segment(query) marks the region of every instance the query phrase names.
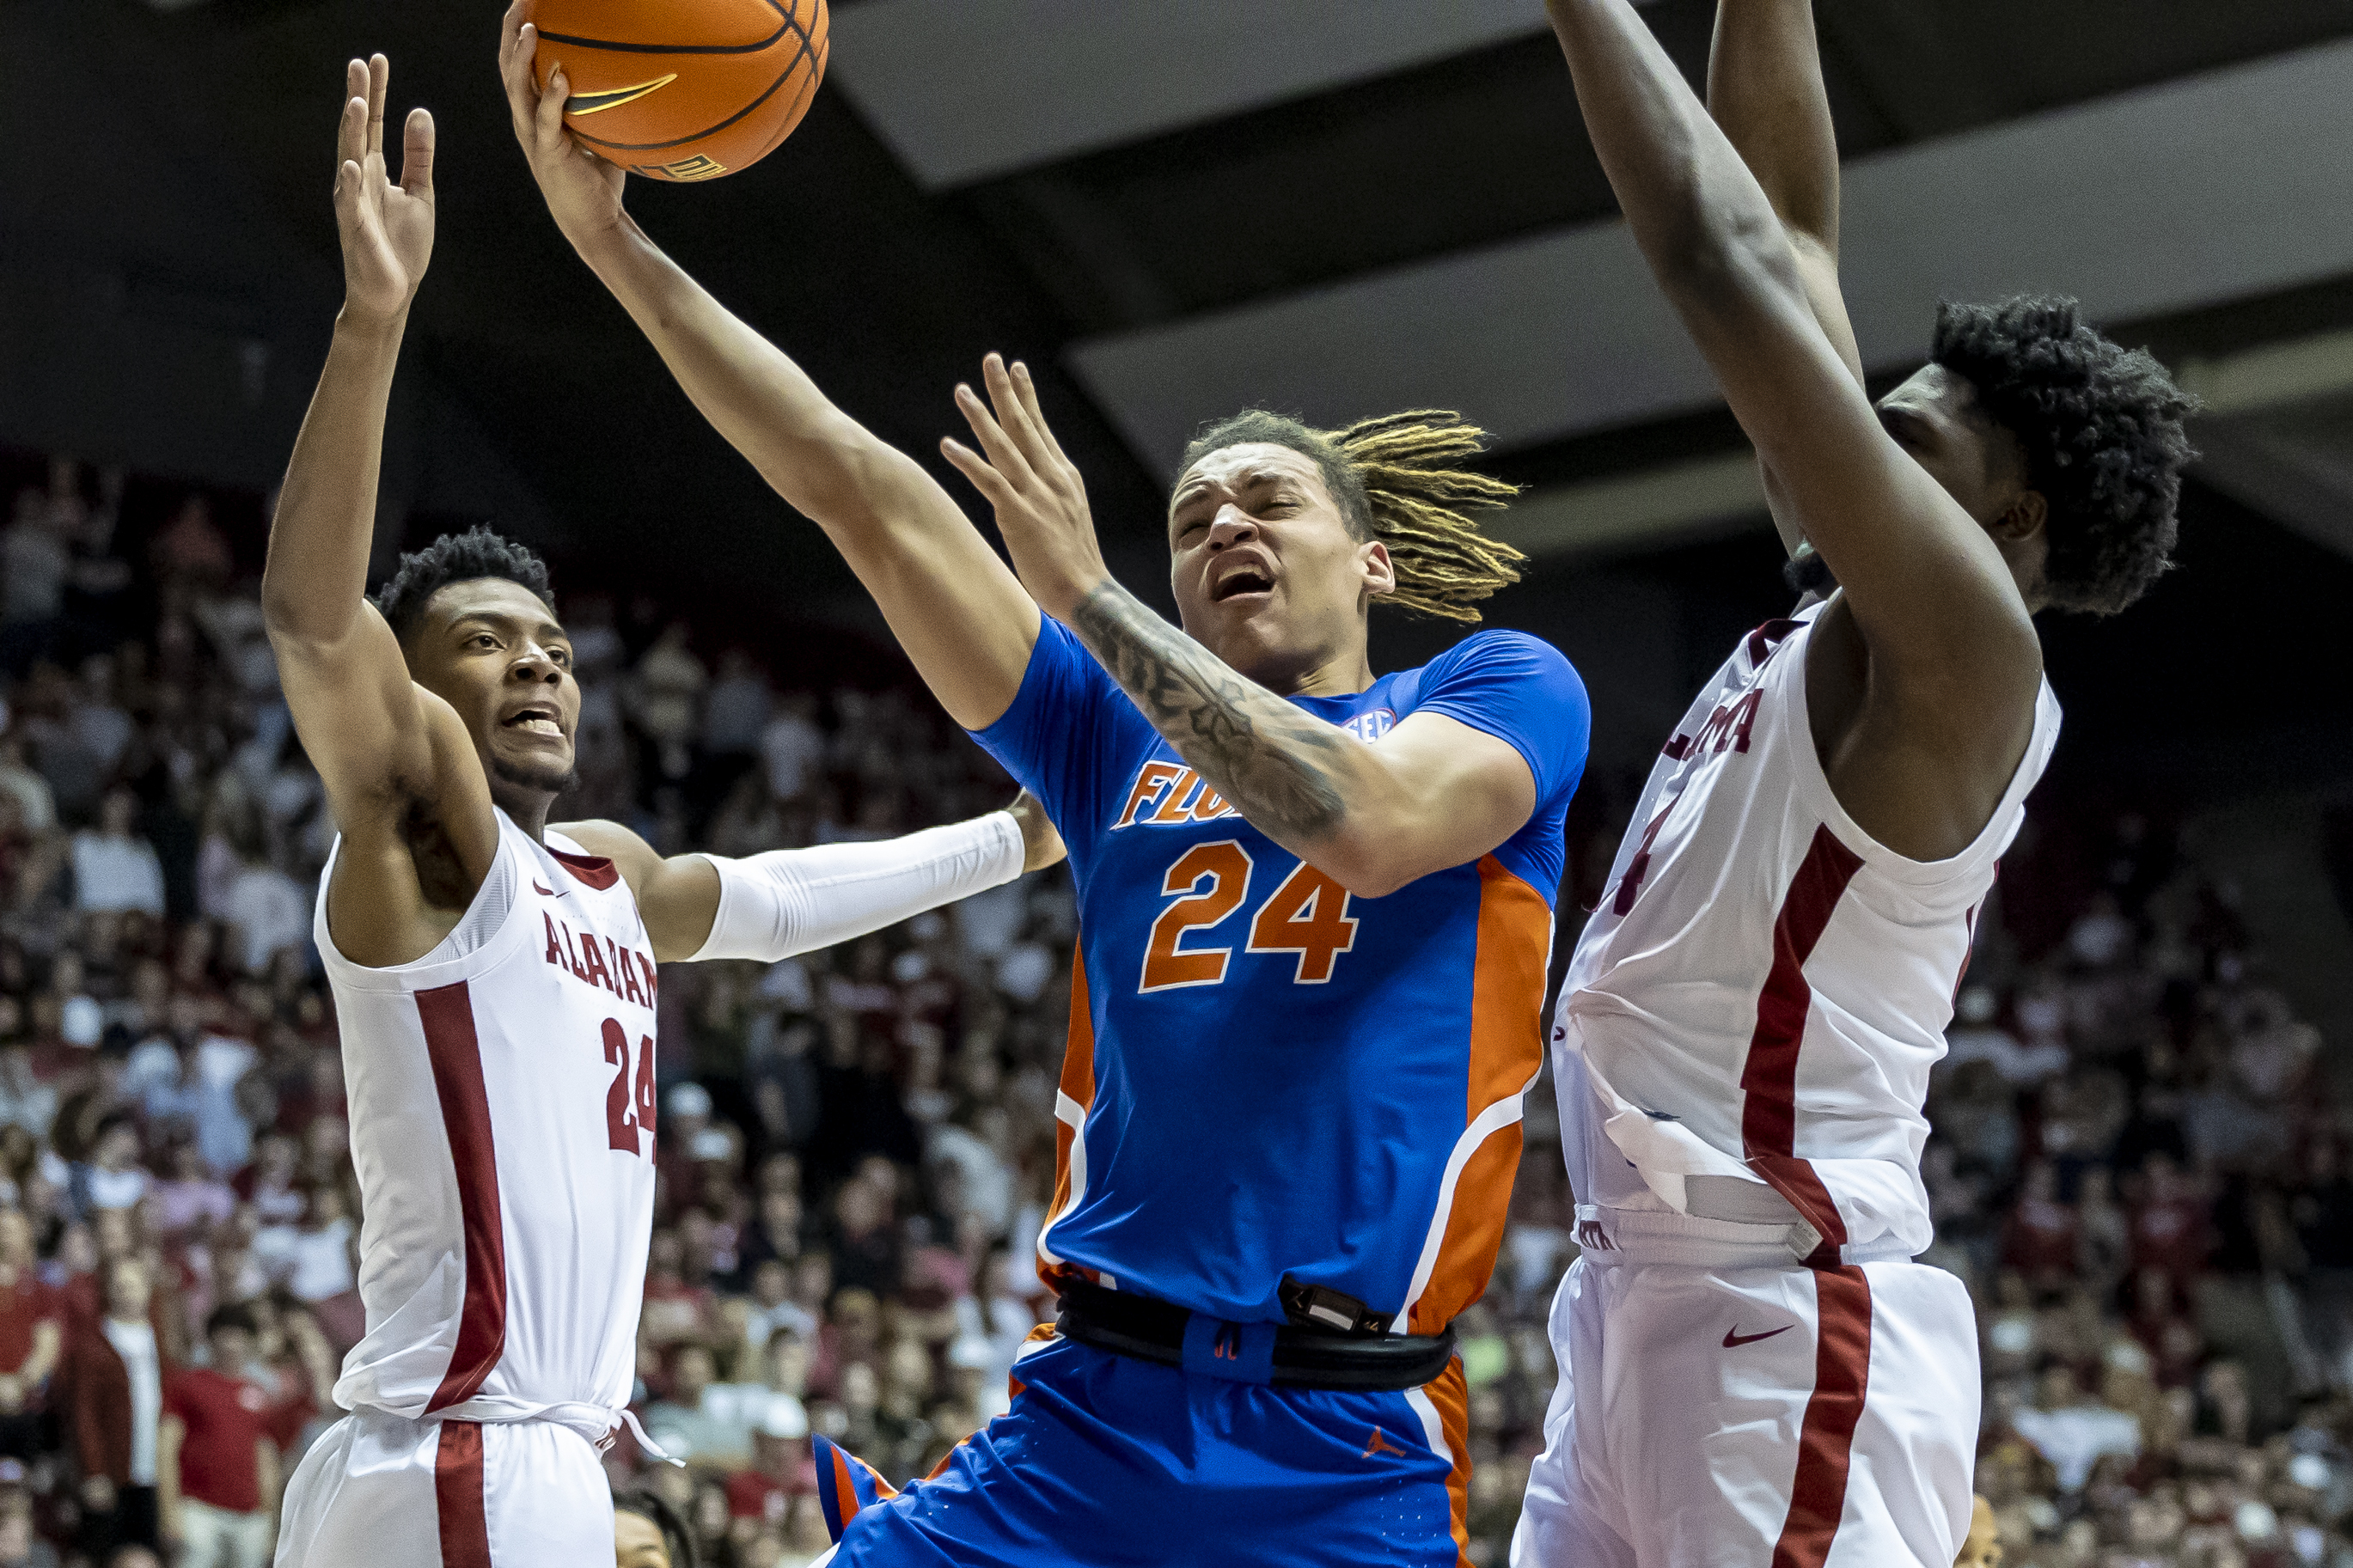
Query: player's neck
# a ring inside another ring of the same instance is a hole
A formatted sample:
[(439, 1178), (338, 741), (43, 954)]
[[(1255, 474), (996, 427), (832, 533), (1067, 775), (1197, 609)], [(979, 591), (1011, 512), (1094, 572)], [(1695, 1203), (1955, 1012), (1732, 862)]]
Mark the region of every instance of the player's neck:
[(523, 790), (502, 784), (493, 778), (491, 793), (493, 804), (535, 842), (543, 842), (548, 819), (556, 796), (541, 792)]
[(1238, 673), (1283, 698), (1311, 697), (1324, 698), (1350, 695), (1368, 689), (1375, 680), (1365, 648), (1362, 645), (1327, 651), (1321, 657), (1300, 660), (1261, 660), (1256, 668), (1236, 665)]

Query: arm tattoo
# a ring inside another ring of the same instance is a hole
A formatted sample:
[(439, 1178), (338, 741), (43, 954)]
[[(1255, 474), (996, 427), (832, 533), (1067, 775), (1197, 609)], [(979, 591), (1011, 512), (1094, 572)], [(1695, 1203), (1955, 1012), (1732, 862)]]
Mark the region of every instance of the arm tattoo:
[(1270, 833), (1314, 840), (1335, 831), (1345, 810), (1340, 785), (1346, 770), (1342, 733), (1238, 674), (1118, 584), (1109, 581), (1089, 593), (1073, 612), (1071, 626), (1179, 754), (1249, 819)]

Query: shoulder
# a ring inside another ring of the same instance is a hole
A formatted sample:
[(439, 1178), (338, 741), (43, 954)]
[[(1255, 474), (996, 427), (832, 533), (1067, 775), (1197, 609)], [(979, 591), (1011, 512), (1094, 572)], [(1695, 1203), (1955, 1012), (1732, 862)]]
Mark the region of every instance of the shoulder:
[(1498, 628), (1473, 633), (1432, 659), (1424, 668), (1425, 681), (1442, 677), (1476, 674), (1480, 676), (1573, 685), (1581, 692), (1582, 682), (1570, 660), (1550, 643), (1526, 632)]
[(1521, 631), (1496, 630), (1476, 633), (1451, 647), (1419, 671), (1416, 707), (1470, 720), (1474, 713), (1490, 714), (1517, 730), (1536, 729), (1581, 744), (1589, 719), (1589, 704), (1583, 681), (1569, 660), (1548, 642)]

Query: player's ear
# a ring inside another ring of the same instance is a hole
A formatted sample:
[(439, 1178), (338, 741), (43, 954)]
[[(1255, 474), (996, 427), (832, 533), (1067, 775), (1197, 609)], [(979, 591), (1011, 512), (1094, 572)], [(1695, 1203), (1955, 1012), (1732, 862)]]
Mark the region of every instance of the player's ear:
[(1385, 543), (1374, 539), (1359, 548), (1359, 557), (1365, 574), (1366, 591), (1377, 596), (1394, 592), (1397, 584), (1394, 564)]
[(2005, 543), (2021, 543), (2042, 532), (2048, 521), (2048, 502), (2041, 491), (2030, 489), (2021, 490), (1989, 526), (1997, 541)]

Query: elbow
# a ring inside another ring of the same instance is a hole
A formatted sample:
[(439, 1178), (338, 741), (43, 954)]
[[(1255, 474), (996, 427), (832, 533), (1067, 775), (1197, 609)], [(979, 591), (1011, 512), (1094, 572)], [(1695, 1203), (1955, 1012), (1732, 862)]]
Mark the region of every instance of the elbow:
[(821, 423), (808, 437), (778, 454), (773, 466), (765, 465), (772, 485), (789, 502), (828, 531), (869, 533), (895, 512), (890, 499), (924, 478), (919, 466), (845, 416), (836, 415)]
[(1376, 836), (1345, 829), (1324, 846), (1319, 846), (1310, 863), (1355, 899), (1378, 899), (1396, 892), (1432, 868), (1411, 864), (1403, 849), (1393, 841), (1382, 843)]
[(1695, 199), (1680, 220), (1647, 247), (1662, 289), (1677, 300), (1699, 305), (1734, 296), (1782, 291), (1802, 295), (1802, 283), (1788, 236), (1771, 213), (1712, 207)]

